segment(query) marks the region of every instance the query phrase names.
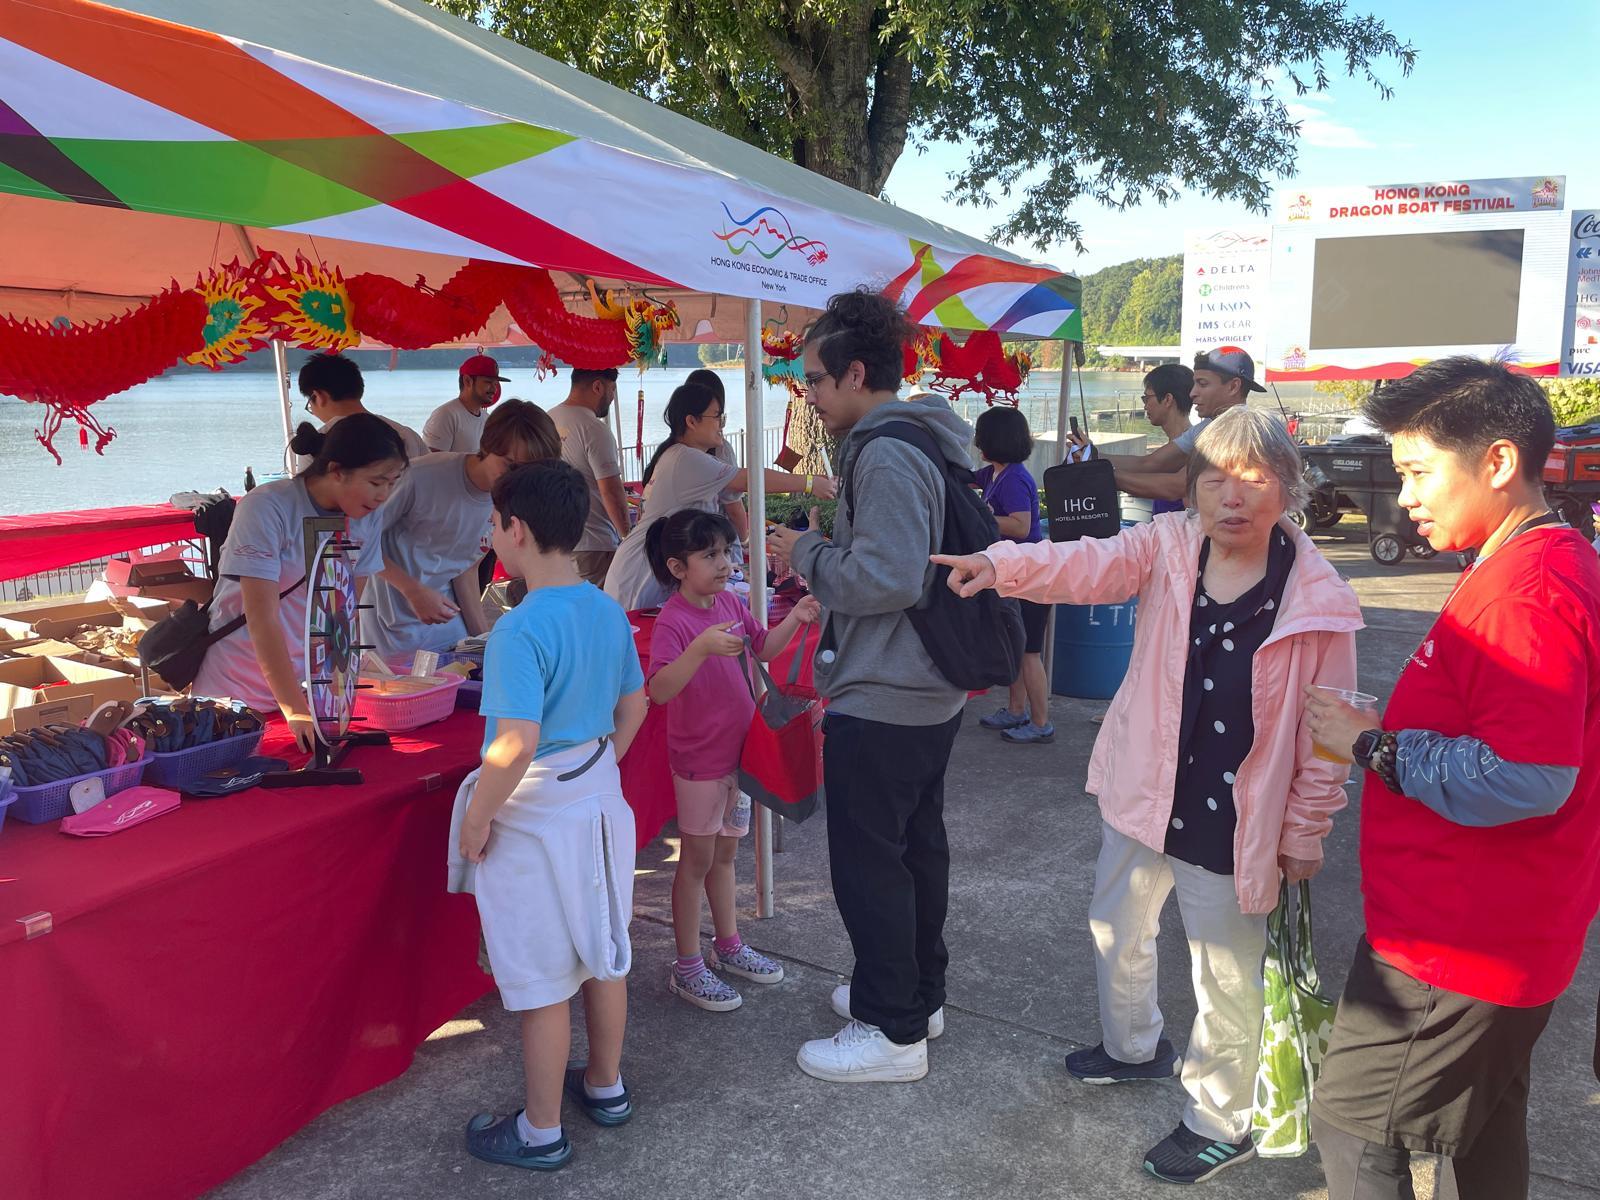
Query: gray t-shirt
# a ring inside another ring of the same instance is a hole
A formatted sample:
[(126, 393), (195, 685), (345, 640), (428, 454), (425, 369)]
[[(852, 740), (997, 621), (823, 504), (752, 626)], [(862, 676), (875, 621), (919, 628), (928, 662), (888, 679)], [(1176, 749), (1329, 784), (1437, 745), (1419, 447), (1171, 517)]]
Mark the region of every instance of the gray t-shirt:
[(1182, 433), (1172, 440), (1172, 444), (1176, 446), (1187, 457), (1193, 454), (1196, 440), (1202, 431), (1210, 424), (1211, 418), (1206, 418), (1192, 425)]
[[(383, 521), (382, 548), (385, 565), (395, 567), (454, 602), (453, 581), (479, 561), (490, 547), (492, 500), (490, 494), (478, 490), (467, 477), (468, 453), (440, 453), (427, 456), (407, 471), (380, 512)], [(448, 650), (468, 634), (459, 615), (445, 624), (423, 624), (405, 598), (385, 580), (374, 578), (365, 598), (375, 606), (364, 633), (385, 657), (420, 650)]]
[[(342, 515), (317, 508), (300, 476), (262, 484), (241, 498), (220, 557), (220, 575), (211, 609), (210, 629), (217, 630), (244, 613), (240, 578), (270, 579), (282, 593), (305, 577), (304, 518)], [(194, 695), (236, 698), (271, 716), (279, 708), (258, 662), (248, 625), (209, 647), (193, 687)], [(307, 595), (304, 584), (279, 601), (279, 617), (296, 677), (304, 680)], [(356, 555), (355, 575), (369, 576), (382, 567), (380, 538), (383, 509), (347, 523), (351, 538), (361, 546)]]
[[(417, 433), (404, 424), (380, 414), (372, 413), (396, 431), (401, 437), (408, 459), (413, 462), (429, 453), (428, 447)], [(310, 466), (313, 460), (310, 456), (299, 456), (297, 462), (297, 471), (303, 471)], [(337, 417), (321, 426), (319, 432), (325, 433), (343, 417)]]
[(710, 512), (721, 512), (721, 495), (739, 469), (702, 450), (678, 444), (665, 450), (645, 491), (641, 516), (636, 526), (622, 542), (606, 578), (605, 589), (627, 612), (662, 605), (671, 592), (655, 578), (645, 552), (645, 534), (651, 523), (688, 507)]
[(562, 441), (562, 458), (582, 474), (588, 485), (590, 508), (584, 532), (575, 549), (580, 552), (603, 552), (615, 549), (620, 537), (605, 509), (598, 484), (601, 480), (620, 477), (621, 471), (617, 441), (606, 423), (590, 410), (577, 404), (563, 403), (548, 410)]
[(456, 398), (434, 410), (426, 421), (423, 431), (423, 439), (431, 450), (442, 452), (475, 453), (479, 452), (482, 429), (485, 421), (484, 412), (474, 415)]

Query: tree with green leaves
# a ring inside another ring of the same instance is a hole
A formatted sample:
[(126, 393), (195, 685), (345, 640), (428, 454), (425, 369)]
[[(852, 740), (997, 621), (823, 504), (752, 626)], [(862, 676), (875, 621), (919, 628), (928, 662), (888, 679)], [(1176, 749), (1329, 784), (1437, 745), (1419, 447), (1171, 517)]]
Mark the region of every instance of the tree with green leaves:
[(1326, 89), (1335, 71), (1364, 80), (1388, 97), (1384, 71), (1411, 72), (1416, 52), (1375, 16), (1355, 12), (1342, 0), (1187, 0), (1035, 0), (633, 0), (431, 0), (522, 44), (871, 195), (880, 195), (903, 152), (943, 142), (962, 145), (967, 161), (950, 178), (953, 199), (1004, 211), (991, 237), (1047, 245), (1080, 238), (1081, 228), (1064, 213), (1081, 196), (1121, 210), (1150, 200), (1165, 204), (1189, 188), (1265, 210), (1272, 178), (1292, 174), (1300, 128), (1289, 105), (1295, 96)]

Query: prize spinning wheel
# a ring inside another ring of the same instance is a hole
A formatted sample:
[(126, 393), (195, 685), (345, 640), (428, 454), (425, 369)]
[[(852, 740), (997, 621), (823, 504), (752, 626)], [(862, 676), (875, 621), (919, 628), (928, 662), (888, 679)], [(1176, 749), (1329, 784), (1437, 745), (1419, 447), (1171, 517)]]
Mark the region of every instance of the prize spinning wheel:
[(352, 556), (359, 548), (349, 538), (342, 518), (306, 518), (306, 621), (304, 637), (305, 688), (317, 735), (310, 764), (301, 769), (264, 775), (260, 784), (271, 789), (357, 784), (362, 782), (361, 771), (339, 765), (347, 751), (358, 745), (389, 745), (388, 735), (379, 731), (353, 732), (349, 728), (359, 682), (359, 665), (364, 647), (360, 641), (359, 605)]
[(327, 746), (335, 746), (347, 733), (355, 702), (361, 652), (358, 601), (349, 551), (353, 548), (344, 534), (336, 533), (321, 538), (308, 576), (305, 644), (306, 688), (319, 739)]

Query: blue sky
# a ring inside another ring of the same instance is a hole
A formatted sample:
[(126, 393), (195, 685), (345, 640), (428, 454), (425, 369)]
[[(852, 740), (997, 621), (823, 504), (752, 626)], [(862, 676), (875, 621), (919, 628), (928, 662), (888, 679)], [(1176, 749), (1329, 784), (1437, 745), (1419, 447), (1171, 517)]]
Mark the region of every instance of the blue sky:
[[(1393, 68), (1379, 73), (1394, 86), (1394, 99), (1384, 102), (1366, 81), (1334, 76), (1329, 92), (1299, 100), (1303, 134), (1295, 180), (1278, 182), (1279, 188), (1565, 174), (1568, 208), (1600, 207), (1600, 105), (1596, 99), (1596, 39), (1600, 37), (1600, 4), (1595, 0), (1465, 0), (1447, 4), (1434, 0), (1351, 0), (1352, 10), (1374, 13), (1419, 51), (1416, 69), (1405, 79)], [(1034, 247), (1017, 245), (1016, 251), (1085, 274), (1126, 259), (1180, 253), (1184, 228), (1252, 219), (1244, 206), (1192, 194), (1165, 208), (1153, 204), (1118, 214), (1085, 200), (1069, 214), (1083, 225), (1087, 253), (1078, 257), (1069, 242), (1052, 246), (1042, 256)], [(944, 203), (948, 171), (962, 159), (955, 147), (939, 147), (922, 156), (910, 151), (897, 164), (886, 189), (891, 199), (965, 232), (984, 237), (997, 221), (996, 212)]]

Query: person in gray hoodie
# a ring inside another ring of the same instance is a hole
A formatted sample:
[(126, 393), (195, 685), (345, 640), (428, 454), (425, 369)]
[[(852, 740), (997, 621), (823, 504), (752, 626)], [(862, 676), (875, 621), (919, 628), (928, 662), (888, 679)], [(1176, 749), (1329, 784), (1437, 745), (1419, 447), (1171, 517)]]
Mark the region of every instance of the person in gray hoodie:
[(972, 430), (938, 397), (901, 402), (902, 347), (915, 331), (897, 304), (877, 292), (859, 291), (834, 296), (805, 339), (806, 398), (830, 433), (843, 440), (837, 460), (843, 483), (831, 542), (818, 531), (773, 530), (768, 545), (804, 578), (829, 615), (814, 667), (818, 686), (828, 702), (824, 766), (831, 873), (835, 897), (857, 959), (851, 982), (835, 990), (832, 1007), (849, 1022), (832, 1038), (807, 1042), (798, 1053), (799, 1067), (813, 1077), (838, 1082), (911, 1081), (927, 1075), (927, 1040), (943, 1031), (949, 856), (942, 813), (945, 771), (960, 723), (966, 695), (938, 672), (906, 614), (926, 598), (935, 576), (928, 557), (943, 544), (944, 471), (917, 447), (882, 430), (893, 422), (910, 422), (928, 431), (949, 461), (968, 468)]

